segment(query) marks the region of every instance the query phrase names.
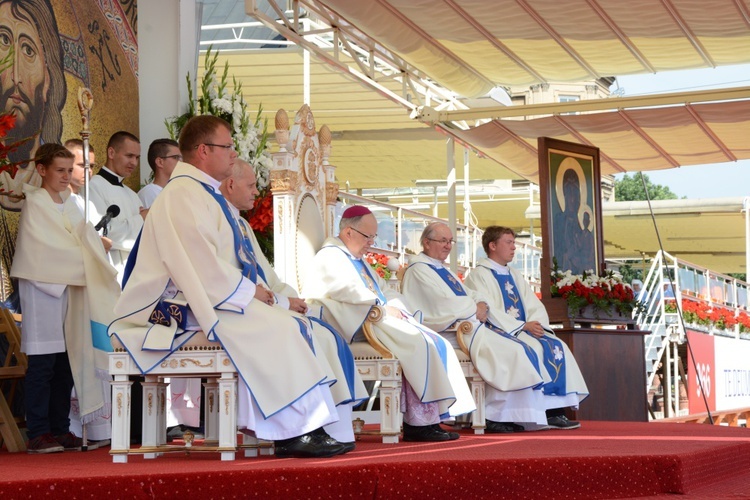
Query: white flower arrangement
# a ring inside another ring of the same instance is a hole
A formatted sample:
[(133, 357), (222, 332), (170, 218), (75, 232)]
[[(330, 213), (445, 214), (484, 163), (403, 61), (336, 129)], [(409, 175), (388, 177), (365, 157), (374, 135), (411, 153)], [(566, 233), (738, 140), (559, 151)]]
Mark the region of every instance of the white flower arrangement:
[[(261, 106), (252, 123), (247, 109), (248, 105), (242, 94), (242, 85), (233, 76), (232, 80), (234, 89), (231, 93), (227, 91), (229, 64), (225, 64), (223, 72), (219, 78), (216, 69), (218, 51), (212, 52), (210, 46), (205, 57), (204, 67), (205, 69), (197, 102), (191, 99), (187, 113), (165, 120), (165, 124), (171, 137), (176, 140), (182, 128), (189, 119), (198, 115), (211, 115), (221, 117), (231, 125), (234, 144), (239, 157), (252, 165), (255, 170), (258, 190), (263, 194), (269, 187), (272, 162), (268, 142), (267, 121), (261, 119), (262, 115)], [(193, 95), (193, 86), (189, 73), (187, 77), (188, 94)]]

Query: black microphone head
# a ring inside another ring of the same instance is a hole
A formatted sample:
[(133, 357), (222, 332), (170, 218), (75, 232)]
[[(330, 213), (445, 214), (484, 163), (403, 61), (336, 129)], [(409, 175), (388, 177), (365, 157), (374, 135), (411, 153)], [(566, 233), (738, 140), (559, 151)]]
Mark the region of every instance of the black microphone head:
[(107, 213), (110, 214), (112, 218), (116, 217), (119, 215), (120, 211), (120, 207), (116, 205), (112, 204), (114, 205), (110, 205), (107, 209)]

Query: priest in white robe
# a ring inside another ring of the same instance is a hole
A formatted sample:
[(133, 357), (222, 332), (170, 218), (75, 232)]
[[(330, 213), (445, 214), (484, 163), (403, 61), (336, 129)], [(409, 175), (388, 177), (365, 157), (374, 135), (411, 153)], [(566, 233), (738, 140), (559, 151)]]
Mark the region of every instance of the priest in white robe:
[(127, 132), (121, 131), (112, 135), (108, 142), (106, 163), (90, 181), (90, 200), (94, 205), (98, 214), (104, 215), (112, 204), (120, 209), (120, 213), (109, 222), (107, 235), (112, 241), (109, 257), (112, 264), (118, 272), (118, 282), (122, 282), (123, 272), (130, 252), (141, 229), (148, 210), (143, 208), (140, 200), (135, 192), (123, 183), (124, 179), (130, 176), (138, 164), (140, 157), (140, 143), (137, 137)]
[(482, 243), (488, 257), (479, 261), (476, 268), (471, 271), (465, 281), (466, 287), (486, 297), (491, 308), (488, 322), (520, 340), (534, 349), (551, 379), (543, 388), (549, 427), (567, 429), (578, 428), (579, 424), (566, 418), (563, 409), (567, 407), (577, 408), (580, 401), (588, 396), (588, 389), (575, 359), (567, 345), (556, 337), (550, 326), (546, 309), (519, 271), (509, 266), (515, 255), (515, 234), (512, 229), (499, 226), (491, 226), (485, 229)]
[[(340, 442), (353, 442), (352, 407), (368, 398), (364, 384), (354, 364), (354, 358), (347, 344), (331, 326), (317, 319), (304, 317), (309, 309), (304, 299), (299, 298), (296, 290), (279, 278), (273, 267), (260, 250), (260, 246), (250, 225), (240, 214), (238, 210), (251, 210), (258, 193), (254, 168), (244, 160), (237, 159), (231, 176), (221, 182), (220, 191), (229, 203), (230, 210), (235, 217), (258, 262), (258, 277), (257, 284), (264, 287), (273, 294), (274, 306), (291, 315), (304, 320), (313, 333), (316, 355), (325, 357), (334, 373), (336, 382), (330, 387), (340, 420), (325, 427), (325, 431)], [(243, 423), (244, 405), (240, 405), (239, 424)], [(240, 402), (247, 393), (241, 392)]]
[[(421, 237), (423, 252), (412, 258), (403, 278), (402, 290), (412, 304), (422, 312), (424, 324), (438, 331), (443, 331), (458, 321), (469, 320), (474, 326), (471, 337), (466, 340), (472, 361), (486, 383), (486, 399), (485, 410), (488, 433), (508, 433), (541, 428), (547, 425), (541, 384), (551, 380), (541, 365), (541, 360), (531, 348), (512, 336), (486, 325), (492, 311), (489, 299), (463, 286), (459, 278), (443, 264), (455, 242), (450, 230), (444, 223), (436, 222), (427, 225)], [(455, 333), (451, 333), (452, 338), (455, 342)]]
[(377, 231), (377, 221), (372, 213), (365, 207), (355, 205), (345, 210), (340, 224), (338, 237), (328, 238), (309, 266), (302, 292), (313, 308), (320, 308), (322, 319), (332, 325), (349, 342), (365, 340), (361, 327), (373, 305), (385, 306), (386, 314), (383, 321), (373, 325), (374, 334), (394, 355), (401, 363), (404, 381), (401, 401), (404, 414), (404, 441), (444, 441), (458, 439), (458, 433), (445, 431), (438, 425), (442, 419), (471, 412), (475, 406), (454, 350), (444, 338), (419, 323), (409, 310), (401, 294), (390, 289), (362, 258), (369, 246), (373, 244)]
[[(118, 318), (109, 328), (110, 333), (117, 336), (143, 372), (147, 373), (201, 329), (209, 340), (220, 342), (238, 370), (240, 390), (249, 390), (246, 426), (259, 438), (276, 441), (275, 454), (280, 457), (328, 457), (344, 453), (353, 448), (331, 438), (321, 427), (339, 420), (329, 385), (336, 381), (330, 369), (313, 352), (313, 338), (303, 322), (272, 306), (274, 301), (270, 293), (256, 283), (257, 265), (225, 200), (218, 190), (221, 181), (230, 175), (236, 158), (230, 125), (220, 118), (205, 115), (192, 118), (182, 130), (179, 143), (185, 163), (178, 163), (170, 181), (152, 207), (125, 274), (123, 292), (114, 311)], [(167, 313), (165, 320), (160, 320), (158, 313), (167, 302), (185, 307), (181, 322)]]

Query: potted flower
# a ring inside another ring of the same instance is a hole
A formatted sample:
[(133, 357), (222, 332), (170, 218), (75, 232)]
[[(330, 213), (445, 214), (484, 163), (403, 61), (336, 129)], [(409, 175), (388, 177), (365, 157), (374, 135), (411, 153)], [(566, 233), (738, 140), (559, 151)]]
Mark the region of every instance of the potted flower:
[(554, 266), (551, 273), (551, 284), (550, 291), (552, 297), (562, 297), (567, 304), (568, 314), (572, 317), (578, 317), (600, 319), (606, 317), (614, 319), (625, 319), (630, 318), (634, 309), (642, 307), (629, 284), (624, 282), (621, 275), (614, 271), (608, 271), (602, 276), (598, 276), (592, 271), (586, 271), (581, 274), (574, 274), (570, 271), (561, 271), (557, 266), (557, 262), (553, 260)]

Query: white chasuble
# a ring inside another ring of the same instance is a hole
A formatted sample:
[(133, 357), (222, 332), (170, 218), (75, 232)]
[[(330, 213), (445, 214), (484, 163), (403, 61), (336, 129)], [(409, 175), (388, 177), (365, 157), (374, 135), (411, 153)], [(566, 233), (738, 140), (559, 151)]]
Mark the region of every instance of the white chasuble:
[[(489, 322), (504, 331), (515, 336), (535, 350), (541, 360), (544, 354), (541, 342), (522, 329), (526, 321), (538, 321), (546, 331), (546, 335), (558, 340), (549, 326), (549, 317), (542, 303), (519, 271), (511, 267), (502, 266), (487, 258), (479, 260), (476, 268), (471, 271), (465, 280), (465, 286), (486, 298), (490, 308)], [(564, 351), (565, 371), (564, 377), (566, 394), (575, 394), (574, 403), (584, 399), (588, 394), (588, 390), (575, 358), (565, 343), (561, 342)], [(516, 309), (510, 305), (506, 306), (499, 284), (493, 273), (493, 269), (497, 272), (508, 272), (512, 278), (525, 313), (525, 321), (519, 318)]]
[(399, 293), (389, 289), (385, 281), (369, 269), (369, 265), (359, 258), (362, 266), (356, 265), (354, 258), (339, 238), (328, 238), (309, 266), (301, 294), (314, 306), (321, 307), (322, 319), (330, 324), (351, 344), (373, 305), (388, 305), (396, 307), (407, 315), (407, 319), (400, 319), (386, 315), (382, 321), (373, 325), (373, 330), (378, 339), (399, 359), (405, 379), (409, 382), (422, 403), (437, 403), (440, 414), (460, 415), (474, 410), (475, 406), (453, 348), (444, 338), (419, 323), (406, 308), (403, 298)]
[[(305, 322), (312, 331), (315, 352), (318, 359), (326, 363), (326, 370), (333, 375), (334, 382), (330, 387), (334, 402), (338, 405), (353, 403), (359, 403), (369, 397), (364, 384), (354, 364), (353, 356), (347, 344), (334, 328), (317, 318), (310, 319), (304, 315), (289, 310), (289, 298), (298, 298), (296, 290), (279, 278), (273, 267), (260, 250), (260, 246), (253, 231), (245, 219), (239, 218), (239, 222), (253, 249), (259, 269), (258, 281), (263, 283), (275, 296), (277, 301), (276, 308)], [(234, 208), (230, 203), (230, 207), (234, 212)]]
[(437, 330), (443, 330), (460, 320), (470, 320), (475, 327), (467, 343), (472, 361), (486, 383), (500, 391), (513, 391), (540, 387), (542, 383), (549, 380), (545, 370), (538, 370), (538, 365), (531, 360), (523, 345), (487, 328), (476, 319), (477, 302), (486, 301), (484, 297), (461, 286), (465, 295), (457, 295), (454, 282), (460, 283), (459, 278), (447, 268), (443, 267), (453, 278), (448, 284), (432, 266), (443, 265), (423, 254), (413, 256), (403, 278), (402, 289), (407, 298), (423, 315), (424, 324)]
[[(235, 251), (235, 235), (234, 230), (216, 196), (207, 190), (219, 186), (216, 181), (191, 165), (179, 162), (171, 179), (154, 203), (143, 227), (134, 267), (115, 309), (118, 319), (109, 327), (109, 333), (117, 336), (137, 363), (142, 372), (146, 373), (194, 334), (150, 323), (149, 318), (171, 279), (189, 306), (190, 310), (208, 339), (220, 342), (234, 363), (239, 375), (263, 416), (267, 418), (294, 403), (320, 384), (332, 384), (332, 376), (319, 365), (302, 325), (285, 312), (242, 294), (249, 280), (244, 276)], [(142, 349), (145, 340), (155, 349)]]

